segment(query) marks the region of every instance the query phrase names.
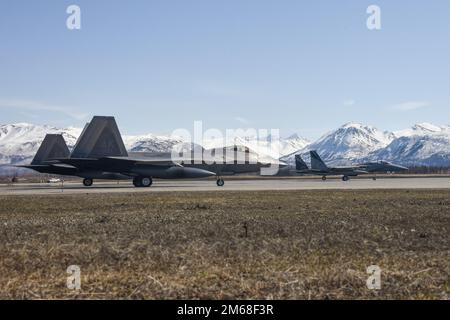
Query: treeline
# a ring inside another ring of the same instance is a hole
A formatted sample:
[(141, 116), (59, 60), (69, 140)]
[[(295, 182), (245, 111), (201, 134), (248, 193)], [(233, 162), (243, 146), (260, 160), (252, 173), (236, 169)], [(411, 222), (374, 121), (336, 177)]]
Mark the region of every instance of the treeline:
[(438, 167), (420, 166), (416, 166), (414, 167), (409, 167), (409, 170), (404, 172), (404, 174), (450, 174), (450, 167)]

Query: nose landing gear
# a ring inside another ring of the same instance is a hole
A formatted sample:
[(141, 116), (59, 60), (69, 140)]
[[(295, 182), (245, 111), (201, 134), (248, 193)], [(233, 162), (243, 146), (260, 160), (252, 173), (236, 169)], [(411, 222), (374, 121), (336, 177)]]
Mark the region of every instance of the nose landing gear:
[(222, 178), (218, 178), (216, 182), (217, 186), (221, 187), (224, 186), (224, 180)]
[(93, 185), (93, 179), (88, 178), (84, 178), (86, 179), (83, 179), (83, 184), (84, 186), (89, 187)]

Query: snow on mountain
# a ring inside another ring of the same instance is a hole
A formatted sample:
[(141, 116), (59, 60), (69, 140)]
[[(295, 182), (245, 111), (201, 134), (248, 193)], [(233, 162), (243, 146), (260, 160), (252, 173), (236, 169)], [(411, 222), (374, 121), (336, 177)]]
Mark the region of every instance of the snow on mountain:
[[(270, 137), (263, 139), (238, 137), (231, 143), (226, 143), (221, 139), (211, 139), (203, 141), (203, 146), (208, 149), (229, 146), (233, 144), (246, 146), (261, 156), (269, 156), (273, 158), (278, 158), (290, 164), (295, 164), (294, 154), (302, 154), (307, 162), (309, 150), (317, 150), (324, 160), (331, 165), (343, 165), (368, 160), (386, 160), (409, 165), (450, 166), (450, 125), (439, 126), (427, 123), (419, 123), (408, 129), (391, 132), (381, 131), (376, 128), (356, 123), (348, 123), (335, 130), (329, 132), (316, 141), (312, 143), (296, 135), (276, 141), (271, 141)], [(18, 164), (30, 162), (47, 133), (62, 134), (70, 149), (73, 145), (83, 129), (70, 127), (62, 129), (46, 125), (42, 126), (24, 123), (0, 125), (0, 164)], [(136, 152), (169, 152), (174, 145), (183, 142), (181, 138), (174, 138), (161, 135), (148, 134), (137, 136), (123, 136), (124, 142), (128, 150)]]
[(247, 147), (258, 154), (271, 157), (271, 158), (278, 159), (297, 150), (302, 149), (309, 144), (309, 141), (295, 134), (287, 138), (280, 138), (278, 139), (270, 137), (263, 138), (251, 137), (247, 137), (239, 136), (232, 140), (227, 142), (222, 139), (212, 139), (203, 141), (203, 145), (206, 149), (217, 148), (233, 145), (239, 145)]
[(136, 152), (166, 152), (171, 150), (176, 144), (182, 143), (182, 139), (174, 139), (170, 137), (150, 134), (139, 136), (123, 136), (124, 143), (126, 147), (129, 151)]
[[(0, 164), (17, 164), (30, 162), (43, 140), (46, 134), (62, 134), (70, 149), (73, 148), (79, 135), (80, 135), (83, 129), (72, 127), (61, 129), (45, 125), (42, 126), (25, 123), (19, 123), (15, 124), (0, 125)], [(180, 142), (180, 140), (171, 139), (170, 137), (149, 134), (140, 136), (124, 136), (123, 139), (128, 150), (139, 152), (162, 152), (170, 150), (172, 146)]]
[(387, 147), (372, 152), (367, 159), (383, 159), (407, 165), (424, 166), (450, 166), (450, 126), (438, 126), (427, 123), (413, 125), (410, 129), (394, 132), (398, 138), (394, 140)]
[(8, 164), (21, 163), (25, 162), (33, 157), (41, 143), (47, 133), (56, 134), (63, 134), (65, 140), (69, 147), (73, 147), (77, 138), (81, 132), (81, 129), (71, 127), (64, 129), (60, 129), (49, 126), (41, 126), (24, 123), (19, 123), (15, 124), (0, 125), (0, 164)]
[[(70, 127), (62, 129), (44, 125), (43, 126), (24, 123), (18, 123), (16, 124), (0, 125), (0, 164), (18, 164), (29, 163), (32, 159), (44, 138), (47, 133), (56, 134), (63, 134), (64, 138), (70, 149), (74, 146), (78, 137), (83, 129)], [(278, 159), (281, 155), (285, 155), (299, 149), (303, 148), (308, 142), (297, 135), (285, 139), (281, 139), (272, 143), (264, 140), (260, 141), (253, 138), (249, 140), (242, 137), (236, 138), (234, 143), (246, 146), (259, 154), (272, 156)], [(130, 151), (135, 152), (166, 152), (171, 151), (172, 147), (183, 142), (181, 138), (174, 138), (167, 136), (150, 134), (134, 136), (126, 135), (123, 138), (126, 148)], [(204, 148), (215, 148), (228, 146), (222, 139), (204, 140)]]
[(334, 165), (340, 165), (349, 164), (367, 156), (374, 151), (385, 147), (395, 139), (395, 135), (387, 131), (381, 131), (376, 128), (371, 126), (367, 126), (357, 123), (348, 123), (336, 129), (327, 133), (313, 143), (281, 159), (291, 164), (295, 163), (295, 154), (302, 154), (307, 158), (310, 150), (316, 150), (321, 156), (324, 161)]
[(408, 137), (416, 135), (428, 135), (432, 134), (443, 133), (445, 134), (446, 132), (450, 133), (450, 125), (444, 126), (437, 126), (433, 124), (427, 123), (420, 123), (415, 125), (410, 128), (404, 130), (394, 131), (394, 135), (397, 137)]

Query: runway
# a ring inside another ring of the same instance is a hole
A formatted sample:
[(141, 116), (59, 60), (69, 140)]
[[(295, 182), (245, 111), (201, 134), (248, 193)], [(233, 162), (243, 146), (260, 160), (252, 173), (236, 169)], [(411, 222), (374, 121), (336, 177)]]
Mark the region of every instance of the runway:
[(150, 188), (136, 188), (129, 182), (97, 182), (91, 187), (84, 187), (81, 182), (69, 182), (52, 184), (42, 183), (32, 183), (0, 184), (0, 195), (37, 195), (60, 194), (78, 194), (136, 192), (173, 192), (180, 191), (185, 192), (208, 191), (222, 192), (225, 191), (256, 191), (279, 190), (334, 190), (338, 189), (349, 190), (392, 189), (450, 189), (450, 177), (443, 178), (423, 177), (421, 178), (380, 178), (375, 181), (371, 179), (354, 179), (346, 182), (336, 179), (332, 179), (325, 181), (318, 179), (285, 179), (281, 178), (265, 179), (247, 179), (239, 180), (235, 179), (225, 180), (225, 186), (219, 188), (213, 180), (155, 180), (153, 184)]

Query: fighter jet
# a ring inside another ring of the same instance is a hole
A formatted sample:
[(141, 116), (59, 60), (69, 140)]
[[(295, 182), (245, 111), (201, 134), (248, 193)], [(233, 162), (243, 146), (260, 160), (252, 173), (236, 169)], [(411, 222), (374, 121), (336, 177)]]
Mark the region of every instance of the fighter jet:
[[(224, 186), (223, 176), (248, 173), (259, 173), (264, 167), (269, 172), (287, 165), (275, 159), (260, 156), (245, 146), (232, 146), (223, 148), (206, 150), (199, 146), (190, 146), (186, 149), (186, 144), (177, 152), (126, 152), (114, 117), (104, 117), (96, 116), (84, 129), (69, 159), (61, 159), (63, 163), (68, 163), (80, 168), (107, 168), (125, 174), (135, 176), (135, 184), (139, 187), (139, 179), (152, 177), (169, 179), (184, 178), (195, 178), (214, 175), (217, 177), (217, 186)], [(170, 168), (164, 167), (170, 164)], [(93, 163), (91, 158), (96, 159)]]
[(342, 181), (348, 181), (350, 176), (356, 176), (360, 174), (369, 173), (358, 166), (338, 167), (329, 167), (325, 164), (316, 151), (310, 151), (311, 163), (311, 170), (314, 174), (318, 175), (322, 175), (322, 180), (325, 181), (328, 175), (342, 175)]
[[(259, 156), (246, 147), (236, 146), (219, 149), (203, 150), (199, 153), (189, 151), (189, 157), (183, 154), (176, 156), (172, 153), (127, 152), (116, 123), (114, 117), (106, 117), (96, 116), (86, 125), (76, 143), (71, 155), (62, 136), (45, 138), (41, 148), (46, 149), (46, 157), (41, 156), (42, 150), (35, 156), (38, 160), (25, 167), (41, 172), (82, 177), (84, 186), (92, 186), (94, 179), (133, 179), (133, 184), (137, 187), (148, 187), (152, 185), (152, 178), (172, 179), (189, 178), (200, 178), (216, 175), (218, 187), (224, 185), (223, 176), (246, 173), (259, 173), (262, 168), (282, 168), (287, 165), (275, 159)], [(63, 144), (65, 152), (49, 152), (53, 147), (53, 143), (61, 149)]]
[(53, 174), (67, 176), (73, 176), (90, 179), (94, 178), (99, 179), (126, 180), (132, 179), (131, 177), (119, 173), (100, 171), (102, 170), (94, 170), (84, 171), (72, 165), (63, 163), (57, 159), (68, 159), (70, 156), (70, 151), (62, 135), (60, 134), (47, 134), (44, 139), (30, 165), (18, 165), (15, 167), (27, 168), (42, 173)]
[(249, 147), (238, 145), (228, 146), (228, 147), (209, 149), (204, 150), (200, 153), (192, 153), (191, 156), (186, 158), (183, 154), (178, 159), (182, 165), (186, 167), (197, 168), (212, 171), (217, 175), (217, 186), (223, 186), (224, 184), (223, 176), (227, 176), (243, 174), (258, 174), (263, 172), (262, 170), (267, 169), (268, 175), (276, 174), (278, 170), (288, 166), (285, 163), (267, 156), (262, 156), (253, 151)]
[(84, 186), (92, 186), (94, 178), (98, 178), (95, 175), (89, 176), (89, 173), (104, 172), (112, 173), (126, 176), (133, 180), (134, 187), (150, 187), (153, 182), (153, 178), (168, 179), (199, 178), (214, 176), (216, 173), (201, 169), (184, 167), (168, 158), (154, 158), (145, 153), (129, 153), (126, 149), (116, 123), (114, 117), (95, 116), (90, 123), (86, 125), (76, 143), (70, 157), (64, 157), (56, 159), (54, 161), (72, 166), (76, 168), (85, 175), (83, 182)]
[[(370, 162), (363, 163), (358, 165), (359, 168), (368, 172), (376, 174), (377, 173), (393, 173), (398, 172), (405, 171), (409, 170), (409, 168), (386, 161), (382, 160), (378, 161)], [(376, 176), (374, 175), (372, 180), (376, 180)]]
[[(309, 169), (307, 165), (303, 160), (300, 155), (295, 155), (297, 173), (304, 174), (322, 175), (322, 180), (325, 181), (328, 175), (342, 175), (342, 181), (348, 181), (350, 176), (356, 176), (360, 174), (387, 172), (396, 172), (406, 170), (408, 170), (408, 168), (390, 163), (386, 161), (369, 162), (346, 167), (329, 167), (325, 164), (316, 151), (310, 151), (311, 161), (311, 169)], [(377, 178), (373, 177), (374, 181)]]

